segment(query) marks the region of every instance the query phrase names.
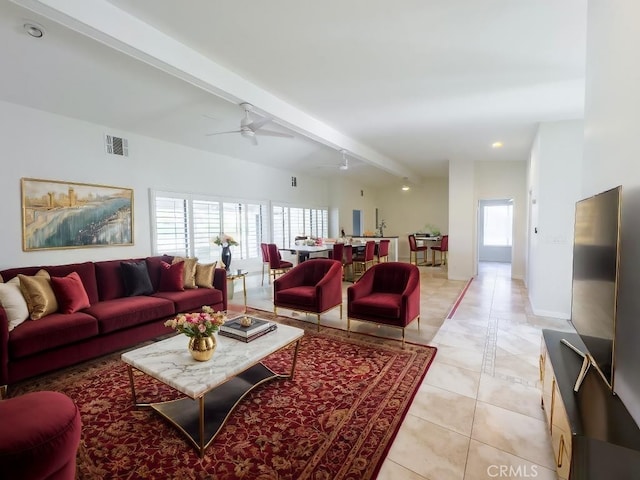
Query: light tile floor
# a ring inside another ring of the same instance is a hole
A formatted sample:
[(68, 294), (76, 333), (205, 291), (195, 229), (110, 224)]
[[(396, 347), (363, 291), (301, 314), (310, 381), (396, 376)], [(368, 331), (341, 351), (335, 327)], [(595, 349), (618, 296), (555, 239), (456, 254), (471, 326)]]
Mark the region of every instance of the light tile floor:
[[(445, 319), (452, 306), (452, 300), (467, 282), (447, 281), (445, 267), (421, 267), (421, 327), (407, 328), (407, 340), (437, 346), (438, 352), (415, 398), (378, 476), (379, 480), (467, 480), (520, 478), (555, 479), (554, 460), (540, 402), (538, 359), (542, 328), (572, 331), (567, 321), (532, 315), (523, 281), (511, 279), (510, 265), (494, 263), (481, 264), (479, 275), (473, 279), (453, 318)], [(273, 311), (271, 285), (260, 286), (260, 276), (250, 275), (247, 279), (248, 306)], [(399, 338), (398, 330), (357, 322), (351, 326), (356, 331)], [(322, 316), (322, 325), (346, 329), (346, 320), (340, 319), (338, 309)], [(278, 309), (279, 314), (314, 322), (316, 318)], [(242, 302), (242, 293), (236, 292), (232, 303)], [(344, 284), (346, 317), (346, 289), (349, 284)]]

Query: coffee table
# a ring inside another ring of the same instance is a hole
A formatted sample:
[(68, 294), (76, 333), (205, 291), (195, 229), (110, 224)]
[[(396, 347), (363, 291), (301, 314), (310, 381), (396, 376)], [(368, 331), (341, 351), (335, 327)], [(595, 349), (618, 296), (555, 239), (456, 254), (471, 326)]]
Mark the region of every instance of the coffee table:
[[(211, 360), (204, 362), (195, 361), (187, 350), (188, 338), (182, 334), (122, 354), (121, 358), (127, 365), (132, 392), (133, 402), (136, 407), (152, 407), (188, 437), (202, 458), (205, 450), (220, 430), (231, 412), (246, 394), (259, 385), (270, 380), (286, 378), (293, 380), (300, 341), (304, 334), (302, 329), (278, 324), (278, 329), (248, 343), (217, 335), (217, 347)], [(144, 404), (137, 402), (133, 369), (138, 370), (176, 389), (188, 397), (166, 402)], [(294, 343), (291, 371), (285, 374), (276, 373), (259, 362), (269, 355)]]

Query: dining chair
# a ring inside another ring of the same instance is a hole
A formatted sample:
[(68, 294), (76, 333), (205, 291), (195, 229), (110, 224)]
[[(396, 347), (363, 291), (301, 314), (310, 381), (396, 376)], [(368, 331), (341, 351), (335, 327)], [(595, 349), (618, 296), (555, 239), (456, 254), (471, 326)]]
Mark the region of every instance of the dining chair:
[(384, 239), (379, 241), (377, 252), (377, 263), (388, 262), (390, 243), (391, 241), (387, 239)]
[[(261, 285), (264, 286), (264, 282), (265, 266), (268, 274), (269, 272), (270, 265), (269, 260), (269, 251), (267, 243), (261, 243), (262, 266), (262, 281)], [(268, 277), (268, 283), (271, 284), (271, 278), (269, 274)]]
[[(428, 265), (427, 255), (429, 246), (423, 245), (418, 245), (414, 234), (410, 234), (408, 237), (410, 250), (410, 263), (417, 265)], [(423, 262), (421, 263), (418, 262), (418, 258), (419, 252), (423, 252)]]
[(270, 269), (270, 275), (275, 280), (277, 275), (280, 275), (290, 270), (294, 265), (290, 262), (282, 260), (277, 244), (268, 244), (268, 248)]
[[(376, 243), (375, 241), (366, 241), (364, 251), (362, 254), (358, 254), (353, 257), (354, 275), (359, 272), (361, 275), (371, 267), (374, 263), (374, 255)], [(360, 269), (356, 268), (360, 266)]]
[(332, 248), (333, 249), (329, 251), (328, 255), (330, 259), (332, 259), (342, 262), (344, 251), (344, 244), (342, 243), (335, 243)]
[(448, 235), (443, 235), (439, 245), (433, 246), (431, 247), (432, 255), (431, 265), (435, 266), (435, 252), (440, 252), (440, 265), (447, 265), (448, 241)]
[[(343, 265), (343, 280), (348, 281), (354, 281), (353, 251), (353, 245), (344, 245), (342, 265)], [(349, 275), (346, 273), (349, 272)]]

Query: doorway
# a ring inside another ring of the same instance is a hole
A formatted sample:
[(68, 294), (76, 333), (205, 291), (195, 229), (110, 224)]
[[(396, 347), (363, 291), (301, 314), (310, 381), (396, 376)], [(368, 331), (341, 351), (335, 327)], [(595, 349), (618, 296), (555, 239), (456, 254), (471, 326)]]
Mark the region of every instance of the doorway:
[(513, 199), (501, 199), (499, 200), (480, 200), (478, 212), (478, 262), (489, 262), (512, 263), (513, 217)]
[(362, 211), (360, 210), (353, 210), (352, 223), (352, 228), (353, 236), (357, 237), (362, 235)]

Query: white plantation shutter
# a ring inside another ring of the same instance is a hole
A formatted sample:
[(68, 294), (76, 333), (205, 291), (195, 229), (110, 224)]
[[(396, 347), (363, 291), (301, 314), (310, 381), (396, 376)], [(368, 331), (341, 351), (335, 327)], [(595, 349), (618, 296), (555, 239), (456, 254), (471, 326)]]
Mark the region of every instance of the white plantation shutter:
[(328, 209), (314, 208), (290, 207), (279, 205), (274, 205), (272, 209), (272, 222), (274, 243), (284, 248), (290, 248), (295, 245), (295, 236), (301, 236), (328, 237)]
[(193, 207), (193, 239), (194, 255), (203, 263), (210, 263), (218, 259), (220, 255), (219, 247), (211, 242), (221, 231), (220, 203), (215, 201), (194, 200), (192, 203)]
[(196, 198), (188, 194), (152, 192), (152, 203), (153, 254), (163, 254), (196, 257), (203, 263), (209, 263), (219, 259), (221, 247), (211, 243), (212, 239), (221, 234), (231, 235), (240, 245), (232, 247), (233, 256), (240, 259), (260, 258), (261, 254), (259, 244), (267, 239), (268, 226), (267, 205), (258, 203), (224, 202), (218, 199)]
[(175, 256), (187, 256), (189, 253), (189, 220), (187, 200), (182, 198), (155, 197), (155, 248), (156, 254), (165, 254)]

